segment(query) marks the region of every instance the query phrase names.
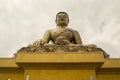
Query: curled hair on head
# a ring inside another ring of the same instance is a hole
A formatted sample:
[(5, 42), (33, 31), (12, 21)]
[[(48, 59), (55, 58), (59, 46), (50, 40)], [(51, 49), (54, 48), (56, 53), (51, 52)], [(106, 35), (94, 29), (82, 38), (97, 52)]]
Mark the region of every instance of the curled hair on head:
[(65, 12), (59, 12), (60, 13), (57, 13), (55, 22), (56, 20), (57, 22), (57, 16), (62, 13), (63, 14), (65, 14), (67, 16), (68, 20), (69, 23), (69, 17), (67, 13)]

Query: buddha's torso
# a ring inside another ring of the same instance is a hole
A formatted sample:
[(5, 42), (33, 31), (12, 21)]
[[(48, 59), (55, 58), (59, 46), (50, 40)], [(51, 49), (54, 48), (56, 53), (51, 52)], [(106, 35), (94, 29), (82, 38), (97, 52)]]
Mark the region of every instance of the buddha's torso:
[(73, 31), (68, 28), (55, 28), (57, 29), (52, 29), (51, 32), (51, 39), (54, 44), (55, 40), (55, 39), (61, 36), (63, 36), (67, 38), (71, 43), (74, 37), (72, 32)]

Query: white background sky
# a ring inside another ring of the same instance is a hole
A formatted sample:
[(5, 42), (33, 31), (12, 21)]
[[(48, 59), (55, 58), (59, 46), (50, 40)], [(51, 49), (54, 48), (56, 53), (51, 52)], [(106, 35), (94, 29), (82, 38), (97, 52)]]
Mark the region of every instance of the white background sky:
[(51, 29), (56, 27), (55, 21), (55, 17), (58, 12), (63, 11), (67, 12), (69, 14), (70, 22), (69, 27), (74, 29), (78, 31), (80, 34), (82, 38), (83, 43), (86, 44), (95, 44), (99, 47), (103, 49), (112, 57), (120, 57), (120, 0), (0, 0), (0, 57), (12, 57), (15, 52), (22, 47), (26, 46), (36, 40), (42, 38), (43, 35), (46, 30)]

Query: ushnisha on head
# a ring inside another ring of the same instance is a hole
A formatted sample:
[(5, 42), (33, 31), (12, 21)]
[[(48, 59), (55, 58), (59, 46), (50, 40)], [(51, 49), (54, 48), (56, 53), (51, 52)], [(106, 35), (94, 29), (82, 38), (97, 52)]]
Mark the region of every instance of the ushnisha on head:
[(56, 20), (55, 21), (58, 27), (59, 26), (67, 26), (69, 22), (69, 17), (67, 13), (65, 12), (59, 12), (56, 16)]

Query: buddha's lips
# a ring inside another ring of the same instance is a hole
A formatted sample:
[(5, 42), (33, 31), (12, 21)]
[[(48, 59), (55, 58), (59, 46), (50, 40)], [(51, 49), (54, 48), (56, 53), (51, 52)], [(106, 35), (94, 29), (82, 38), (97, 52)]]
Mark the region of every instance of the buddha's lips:
[(59, 22), (65, 22), (65, 20), (59, 20)]

